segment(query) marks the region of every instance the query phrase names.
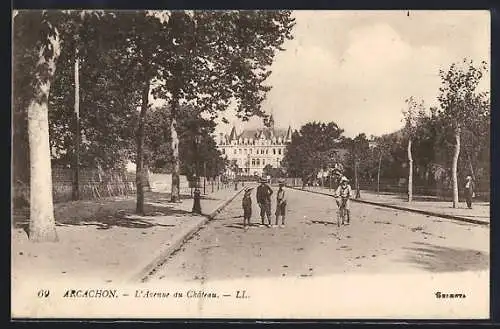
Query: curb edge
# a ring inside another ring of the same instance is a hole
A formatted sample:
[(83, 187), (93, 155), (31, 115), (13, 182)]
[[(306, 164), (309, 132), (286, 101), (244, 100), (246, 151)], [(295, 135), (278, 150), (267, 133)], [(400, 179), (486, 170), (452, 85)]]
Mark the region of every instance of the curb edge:
[[(361, 203), (367, 204), (400, 210), (405, 211), (423, 214), (426, 215), (438, 217), (475, 224), (485, 226), (489, 226), (490, 222), (479, 220), (472, 219), (464, 217), (457, 216), (439, 213), (429, 211), (407, 208), (395, 205), (391, 205), (370, 201), (355, 199), (351, 199), (351, 201)], [(315, 191), (305, 190), (299, 188), (293, 187), (289, 188), (300, 191), (319, 194), (327, 196), (333, 197), (333, 195), (319, 191)]]
[(181, 248), (184, 243), (188, 240), (207, 223), (211, 220), (218, 214), (241, 193), (245, 189), (240, 189), (230, 197), (222, 202), (209, 214), (201, 214), (204, 218), (194, 225), (194, 227), (177, 239), (170, 245), (166, 248), (157, 254), (148, 264), (144, 266), (135, 274), (127, 281), (131, 282), (144, 282), (146, 278), (150, 275), (152, 271), (156, 268), (167, 258), (172, 254)]

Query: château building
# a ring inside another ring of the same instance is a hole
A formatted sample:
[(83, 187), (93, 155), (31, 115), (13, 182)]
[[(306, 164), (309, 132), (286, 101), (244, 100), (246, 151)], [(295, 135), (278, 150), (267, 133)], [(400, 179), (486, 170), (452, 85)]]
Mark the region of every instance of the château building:
[(269, 121), (269, 127), (264, 127), (256, 129), (245, 129), (239, 134), (234, 126), (229, 135), (221, 133), (218, 140), (218, 148), (228, 160), (237, 164), (240, 173), (247, 175), (262, 175), (265, 166), (270, 165), (274, 168), (280, 168), (284, 155), (287, 144), (291, 142), (292, 132), (291, 126), (286, 129), (275, 128), (272, 115)]

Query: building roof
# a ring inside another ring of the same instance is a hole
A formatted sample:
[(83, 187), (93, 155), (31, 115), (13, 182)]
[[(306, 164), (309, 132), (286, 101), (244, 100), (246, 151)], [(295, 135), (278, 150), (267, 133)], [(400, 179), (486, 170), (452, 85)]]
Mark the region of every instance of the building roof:
[(251, 139), (260, 139), (263, 134), (263, 137), (267, 139), (271, 139), (273, 137), (278, 138), (280, 137), (285, 139), (287, 134), (287, 129), (271, 128), (262, 128), (258, 129), (246, 129), (237, 137), (239, 138), (246, 139), (244, 138)]
[(270, 128), (266, 127), (264, 128), (250, 129), (246, 129), (242, 131), (242, 132), (238, 134), (234, 125), (229, 135), (221, 136), (221, 139), (227, 142), (237, 139), (259, 139), (262, 137), (266, 138), (264, 139), (281, 138), (285, 140), (291, 140), (292, 130), (290, 126), (286, 129), (280, 128)]

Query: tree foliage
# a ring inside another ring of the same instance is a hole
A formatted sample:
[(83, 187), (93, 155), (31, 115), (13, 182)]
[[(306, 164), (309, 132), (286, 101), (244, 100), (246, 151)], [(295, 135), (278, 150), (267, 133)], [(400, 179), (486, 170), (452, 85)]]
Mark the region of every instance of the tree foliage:
[(315, 177), (320, 170), (331, 168), (337, 163), (342, 162), (342, 159), (338, 149), (343, 143), (343, 131), (335, 122), (324, 123), (316, 122), (308, 123), (301, 127), (300, 131), (293, 133), (291, 143), (287, 146), (284, 158), (283, 163), (287, 170), (289, 176), (300, 177), (306, 180)]
[[(215, 176), (223, 172), (225, 168), (225, 163), (212, 135), (215, 130), (215, 123), (211, 120), (201, 118), (193, 108), (187, 107), (182, 110), (183, 116), (179, 121), (178, 129), (180, 142), (180, 151), (181, 173), (191, 178), (196, 174), (196, 168), (200, 176), (204, 176), (206, 168), (207, 176)], [(169, 107), (167, 106), (149, 112), (146, 122), (146, 148), (145, 157), (149, 167), (152, 171), (159, 172), (166, 172), (170, 173), (172, 169), (171, 164), (172, 152), (170, 146), (171, 143)], [(196, 134), (200, 136), (200, 142), (198, 147), (196, 146), (195, 139)]]

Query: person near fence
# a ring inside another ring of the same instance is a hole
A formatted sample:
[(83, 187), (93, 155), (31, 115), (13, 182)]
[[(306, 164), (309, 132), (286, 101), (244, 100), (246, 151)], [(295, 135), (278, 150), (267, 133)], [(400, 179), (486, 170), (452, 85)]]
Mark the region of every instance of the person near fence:
[(277, 196), (276, 211), (275, 215), (276, 217), (275, 223), (275, 227), (277, 227), (279, 222), (279, 218), (281, 215), (282, 220), (281, 227), (285, 227), (285, 219), (287, 200), (285, 191), (283, 187), (285, 186), (284, 180), (279, 180), (279, 188), (277, 192)]
[(252, 212), (252, 205), (251, 194), (252, 188), (248, 186), (245, 190), (244, 195), (242, 200), (242, 204), (244, 221), (243, 226), (245, 230), (251, 225), (250, 223)]
[(349, 224), (350, 222), (350, 198), (352, 194), (352, 190), (350, 185), (348, 183), (349, 181), (347, 177), (343, 176), (340, 180), (340, 184), (336, 190), (334, 196), (336, 200), (337, 205), (340, 209), (341, 205), (342, 205), (346, 211), (346, 215), (347, 219), (346, 223)]
[(466, 203), (468, 208), (471, 209), (472, 209), (472, 200), (475, 196), (475, 185), (473, 180), (471, 176), (467, 176), (466, 178), (465, 191)]
[(265, 226), (265, 218), (267, 217), (268, 224), (267, 225), (269, 228), (271, 225), (271, 196), (273, 192), (267, 182), (266, 178), (261, 178), (260, 183), (257, 189), (256, 198), (260, 208), (261, 226)]

